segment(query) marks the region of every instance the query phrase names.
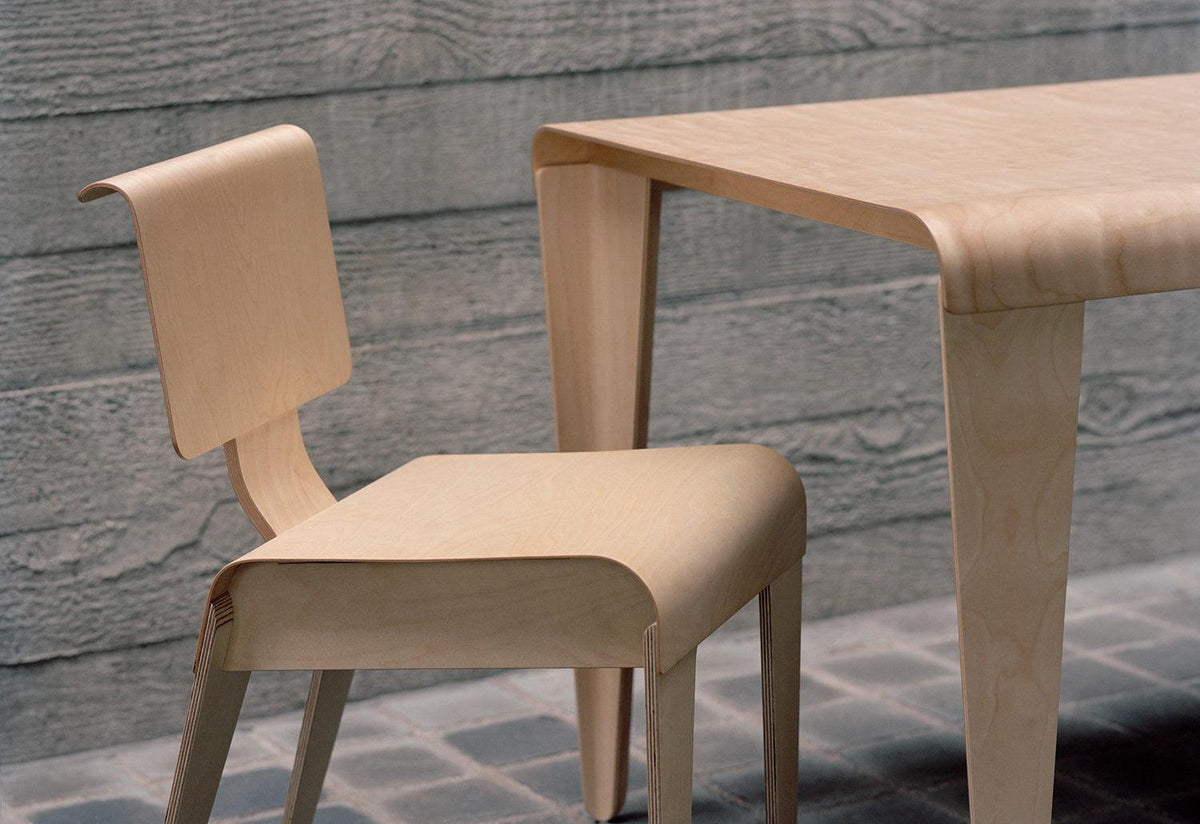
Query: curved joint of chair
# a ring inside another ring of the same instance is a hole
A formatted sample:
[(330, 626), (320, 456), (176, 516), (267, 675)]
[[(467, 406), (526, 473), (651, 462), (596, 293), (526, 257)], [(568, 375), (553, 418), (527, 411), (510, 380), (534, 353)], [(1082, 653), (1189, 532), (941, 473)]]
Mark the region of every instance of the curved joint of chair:
[(224, 448), (229, 475), (239, 501), (247, 515), (266, 541), (335, 503), (335, 498), (321, 479), (312, 464), (303, 441), (297, 409), (225, 443)]
[[(336, 502), (335, 498), (313, 467), (304, 444), (296, 409), (226, 443), (224, 449), (230, 479), (243, 510), (265, 540), (269, 540)], [(217, 575), (206, 604), (212, 604), (228, 592), (228, 575)], [(197, 664), (202, 650), (198, 644), (196, 655)]]

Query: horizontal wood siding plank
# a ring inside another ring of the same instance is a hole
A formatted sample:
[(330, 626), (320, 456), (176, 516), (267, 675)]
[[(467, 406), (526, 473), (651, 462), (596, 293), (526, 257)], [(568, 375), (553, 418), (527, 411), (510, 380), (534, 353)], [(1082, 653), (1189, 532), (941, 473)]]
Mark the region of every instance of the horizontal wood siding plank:
[(1200, 4), (1192, 0), (973, 0), (948, 4), (939, 0), (827, 0), (799, 3), (789, 0), (751, 0), (736, 5), (703, 2), (671, 3), (624, 0), (603, 3), (538, 0), (480, 3), (463, 0), (407, 0), (382, 4), (376, 0), (277, 0), (269, 3), (235, 0), (216, 9), (205, 4), (8, 0), (0, 11), (0, 119), (325, 93), (352, 89), (414, 86), (429, 83), (792, 56), (1126, 27), (1199, 22)]
[[(352, 341), (357, 345), (383, 342), (437, 329), (493, 327), (517, 319), (536, 320), (543, 312), (538, 229), (532, 205), (337, 225), (333, 235)], [(711, 293), (789, 287), (793, 293), (879, 282), (937, 271), (934, 253), (682, 190), (666, 195), (663, 212), (659, 299), (663, 304)], [(136, 254), (132, 246), (0, 260), (0, 390), (49, 384), (154, 367), (154, 352)]]
[[(658, 325), (651, 444), (750, 440), (770, 445), (790, 457), (810, 486), (810, 528), (814, 535), (860, 530), (872, 525), (943, 516), (948, 509), (936, 329), (936, 296), (931, 278), (915, 285), (848, 289), (841, 293), (797, 299), (758, 294), (741, 300), (700, 301), (664, 308)], [(178, 637), (194, 631), (205, 589), (217, 567), (257, 542), (233, 500), (217, 453), (186, 464), (170, 453), (155, 374), (132, 379), (21, 393), (24, 403), (12, 414), (13, 392), (0, 398), (0, 409), (14, 424), (0, 460), (23, 471), (0, 479), (0, 522), (10, 534), (0, 539), (0, 576), (9, 584), (0, 594), (0, 664), (14, 664)], [(1200, 379), (1192, 361), (1200, 336), (1192, 320), (1200, 306), (1200, 294), (1188, 293), (1097, 304), (1090, 322), (1081, 413), (1078, 524), (1122, 510), (1126, 540), (1093, 549), (1111, 563), (1186, 549), (1200, 514), (1187, 492), (1200, 485)], [(357, 371), (349, 386), (303, 410), (314, 462), (328, 482), (342, 493), (426, 452), (545, 450), (551, 448), (549, 394), (541, 329), (472, 332), (359, 349)], [(98, 622), (97, 615), (121, 607), (122, 622)], [(64, 476), (68, 454), (79, 469)]]
[(15, 121), (0, 130), (0, 197), (0, 258), (127, 243), (132, 239), (132, 226), (124, 206), (114, 199), (83, 207), (74, 201), (75, 192), (87, 182), (277, 123), (294, 122), (313, 133), (321, 155), (332, 219), (338, 221), (532, 202), (529, 145), (536, 126), (553, 121), (749, 106), (1200, 69), (1200, 25), (1191, 24), (925, 47), (590, 74), (464, 83), (402, 89)]

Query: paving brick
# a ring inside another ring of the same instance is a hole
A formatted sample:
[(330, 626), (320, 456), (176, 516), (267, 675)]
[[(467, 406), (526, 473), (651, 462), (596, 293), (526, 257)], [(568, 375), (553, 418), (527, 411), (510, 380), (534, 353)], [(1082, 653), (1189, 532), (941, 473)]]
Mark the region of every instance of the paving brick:
[(1139, 607), (1139, 612), (1177, 624), (1180, 628), (1194, 632), (1200, 632), (1200, 597), (1177, 597), (1156, 604)]
[(805, 622), (802, 628), (801, 646), (803, 659), (807, 665), (819, 665), (832, 657), (859, 654), (889, 649), (906, 636), (882, 622), (873, 621), (873, 613), (862, 613), (855, 615), (841, 616), (814, 622)]
[(1116, 655), (1121, 660), (1164, 678), (1182, 682), (1200, 679), (1200, 638), (1184, 637), (1152, 646), (1127, 650)]
[(1184, 691), (1161, 688), (1108, 700), (1089, 704), (1081, 709), (1088, 714), (1144, 734), (1169, 736), (1191, 733), (1200, 734), (1200, 698)]
[(567, 805), (581, 801), (582, 793), (579, 759), (572, 756), (524, 766), (509, 770), (507, 774), (540, 795), (561, 804)]
[[(1164, 818), (1132, 805), (1119, 805), (1107, 807), (1101, 810), (1089, 814), (1086, 820), (1086, 824), (1164, 824)], [(1187, 819), (1187, 821), (1194, 821), (1194, 819)]]
[(1088, 754), (1107, 749), (1128, 745), (1135, 740), (1136, 734), (1132, 732), (1092, 718), (1081, 711), (1059, 713), (1056, 753), (1060, 759), (1079, 754)]
[(721, 679), (736, 675), (758, 674), (761, 670), (761, 654), (757, 634), (747, 634), (742, 636), (712, 637), (700, 644), (697, 653), (697, 680), (702, 681)]
[(539, 805), (526, 797), (482, 779), (469, 779), (410, 792), (394, 799), (387, 804), (389, 810), (409, 824), (463, 824), (488, 821), (538, 812)]
[(761, 713), (761, 678), (757, 673), (713, 682), (704, 686), (705, 691), (714, 694), (723, 702), (741, 711), (754, 714)]
[(333, 807), (322, 807), (318, 809), (314, 817), (313, 824), (376, 824), (374, 819), (358, 811), (346, 806), (335, 806)]
[(1074, 583), (1080, 591), (1100, 603), (1119, 603), (1125, 605), (1141, 600), (1160, 599), (1177, 593), (1181, 596), (1195, 595), (1195, 581), (1189, 576), (1179, 576), (1175, 574), (1170, 561), (1160, 561), (1145, 564), (1117, 567), (1083, 576)]
[(1106, 802), (1103, 796), (1063, 775), (1057, 775), (1055, 780), (1052, 813), (1052, 817), (1054, 821), (1065, 820), (1086, 821), (1093, 810), (1103, 807)]
[(578, 742), (575, 728), (559, 719), (547, 716), (538, 716), (477, 727), (448, 734), (444, 740), (483, 764), (491, 765), (511, 763), (554, 754), (577, 748)]
[[(754, 811), (741, 808), (731, 804), (699, 786), (693, 786), (692, 797), (692, 824), (750, 824), (756, 820)], [(647, 796), (645, 791), (631, 793), (620, 816), (615, 821), (624, 824), (640, 824), (647, 821)]]
[[(337, 742), (357, 742), (376, 737), (394, 739), (408, 734), (408, 729), (395, 719), (380, 711), (370, 702), (351, 702), (346, 705), (338, 730)], [(264, 739), (284, 752), (290, 754), (295, 753), (303, 716), (297, 712), (274, 718), (255, 722), (249, 727), (254, 736)]]
[(1200, 747), (1182, 743), (1166, 744), (1158, 740), (1147, 740), (1094, 755), (1077, 756), (1064, 761), (1062, 768), (1067, 774), (1120, 799), (1150, 799), (1195, 789), (1196, 775), (1200, 772)]
[(890, 824), (948, 824), (962, 822), (964, 819), (912, 798), (893, 796), (832, 809), (807, 815), (805, 824), (864, 824), (878, 822)]
[(921, 649), (925, 652), (934, 655), (944, 661), (949, 665), (957, 672), (959, 669), (959, 645), (957, 639), (947, 641), (923, 646)]
[[(564, 805), (580, 802), (582, 798), (580, 775), (580, 765), (578, 755), (573, 753), (569, 756), (508, 769), (507, 774), (540, 795)], [(629, 761), (628, 791), (631, 793), (646, 789), (647, 777), (645, 762), (633, 755)]]
[(160, 824), (165, 811), (136, 798), (116, 798), (103, 800), (89, 801), (30, 814), (31, 824)]
[(846, 697), (847, 693), (818, 679), (802, 674), (800, 682), (800, 708), (805, 709), (819, 706), (828, 702)]
[(698, 773), (708, 773), (754, 762), (761, 763), (763, 756), (762, 730), (760, 725), (750, 725), (734, 722), (697, 729), (694, 736), (694, 770)]
[(854, 699), (826, 704), (801, 712), (801, 734), (808, 734), (828, 744), (835, 746), (852, 746), (923, 730), (927, 725), (919, 718), (866, 699)]
[(872, 613), (872, 622), (886, 626), (892, 631), (902, 633), (911, 641), (920, 642), (924, 640), (957, 635), (957, 613), (954, 598), (938, 598), (885, 609)]
[[(741, 711), (756, 715), (761, 714), (761, 680), (758, 674), (754, 674), (714, 682), (704, 686), (705, 690), (717, 696), (721, 701)], [(846, 697), (847, 693), (814, 679), (806, 674), (801, 674), (800, 701), (802, 707), (812, 707), (839, 698)]]
[(1066, 607), (1068, 615), (1111, 603), (1112, 599), (1104, 600), (1099, 599), (1094, 595), (1081, 589), (1079, 583), (1081, 576), (1071, 576), (1068, 582), (1066, 594)]
[[(391, 823), (379, 820), (359, 811), (343, 805), (337, 805), (328, 807), (322, 806), (317, 809), (312, 824), (389, 824)], [(244, 824), (279, 824), (280, 819), (279, 815), (267, 815), (245, 821)]]
[(935, 732), (907, 738), (891, 740), (849, 750), (844, 755), (869, 771), (907, 788), (919, 789), (966, 778), (966, 758), (962, 736), (945, 732)]
[(406, 727), (385, 713), (380, 711), (375, 702), (351, 702), (346, 705), (338, 730), (338, 740), (360, 740), (375, 737), (395, 737), (407, 731)]
[(594, 824), (594, 818), (581, 811), (574, 811), (556, 810), (549, 813), (539, 814), (514, 820), (510, 824)]
[[(800, 756), (798, 786), (798, 799), (801, 810), (824, 808), (879, 795), (890, 791), (891, 787), (864, 773), (845, 759), (828, 757), (820, 754), (803, 751)], [(712, 776), (709, 780), (721, 789), (751, 805), (764, 805), (764, 775), (761, 765), (750, 768), (741, 768)]]
[(1153, 685), (1151, 681), (1089, 658), (1074, 657), (1063, 660), (1060, 698), (1061, 702), (1076, 702), (1145, 689)]
[[(120, 747), (116, 758), (140, 775), (153, 780), (173, 776), (180, 745), (180, 736), (171, 736), (130, 746)], [(235, 733), (226, 762), (226, 769), (234, 768), (275, 758), (277, 753), (254, 734), (254, 723), (239, 725)], [(293, 737), (289, 745), (290, 749), (294, 749), (296, 742)]]
[(11, 804), (18, 807), (36, 804), (101, 796), (127, 794), (131, 788), (139, 786), (135, 776), (121, 765), (107, 758), (89, 758), (78, 756), (69, 756), (19, 764), (5, 764), (0, 772), (0, 794)]
[(406, 743), (399, 746), (379, 750), (357, 751), (346, 754), (336, 753), (331, 760), (330, 771), (341, 780), (353, 787), (371, 789), (402, 786), (454, 777), (460, 773), (459, 769), (452, 763), (442, 758), (426, 746)]
[(1185, 822), (1192, 824), (1200, 817), (1200, 792), (1189, 792), (1182, 796), (1161, 803), (1160, 809), (1168, 815), (1173, 817), (1179, 822)]
[[(1060, 772), (1055, 779), (1052, 818), (1054, 822), (1080, 821), (1079, 816), (1089, 816), (1092, 812), (1113, 803), (1095, 792), (1064, 776)], [(949, 784), (926, 791), (923, 797), (954, 814), (967, 818), (969, 808), (967, 781), (963, 778)]]
[(267, 742), (272, 746), (285, 753), (295, 751), (302, 722), (302, 714), (298, 712), (294, 712), (256, 721), (251, 728), (253, 735), (258, 738)]
[(28, 819), (18, 813), (16, 809), (1, 799), (0, 800), (0, 822), (7, 824), (28, 824)]
[(897, 688), (920, 682), (944, 677), (954, 672), (944, 664), (921, 655), (903, 650), (887, 650), (860, 655), (843, 657), (826, 661), (822, 669), (846, 680), (867, 686)]
[(277, 766), (240, 773), (226, 773), (222, 778), (213, 809), (213, 818), (243, 816), (283, 807), (289, 782), (290, 771)]
[(1184, 576), (1189, 577), (1195, 582), (1194, 591), (1200, 593), (1200, 553), (1191, 553), (1172, 557), (1163, 564), (1164, 570), (1173, 580)]
[(961, 684), (960, 678), (955, 677), (951, 679), (928, 682), (896, 693), (894, 697), (912, 707), (932, 713), (957, 726), (961, 726), (963, 722), (963, 710)]
[(1102, 612), (1066, 620), (1064, 640), (1066, 644), (1077, 647), (1095, 650), (1161, 638), (1165, 632), (1160, 625), (1121, 612)]
[(533, 711), (530, 705), (492, 679), (436, 687), (397, 694), (381, 701), (379, 705), (389, 712), (396, 713), (413, 724), (423, 728), (436, 729), (452, 727), (498, 718), (529, 714)]
[(572, 715), (575, 711), (574, 677), (572, 670), (554, 669), (522, 670), (511, 672), (501, 677), (503, 681), (530, 695), (532, 702), (552, 705)]

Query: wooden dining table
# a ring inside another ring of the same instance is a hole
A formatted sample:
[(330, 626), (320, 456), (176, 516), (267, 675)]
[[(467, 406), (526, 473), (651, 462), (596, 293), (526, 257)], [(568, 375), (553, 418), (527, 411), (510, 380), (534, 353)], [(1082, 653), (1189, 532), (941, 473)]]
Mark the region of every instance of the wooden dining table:
[[(665, 188), (687, 188), (937, 251), (940, 273), (940, 323), (959, 640), (971, 820), (977, 824), (1046, 824), (1051, 816), (1084, 314), (1086, 301), (1200, 287), (1200, 74), (1192, 74), (560, 124), (540, 128), (532, 148), (543, 252), (558, 447), (565, 451), (645, 447), (647, 435), (660, 197)], [(576, 671), (586, 808), (600, 820), (612, 817), (623, 803), (627, 771), (631, 676), (629, 670)]]

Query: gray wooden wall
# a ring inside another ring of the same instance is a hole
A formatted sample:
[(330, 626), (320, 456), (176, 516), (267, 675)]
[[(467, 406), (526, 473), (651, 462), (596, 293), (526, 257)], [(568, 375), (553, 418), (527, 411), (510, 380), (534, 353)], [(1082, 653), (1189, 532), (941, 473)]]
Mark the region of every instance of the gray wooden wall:
[[(21, 759), (178, 730), (183, 720), (193, 640), (207, 583), (221, 564), (256, 543), (215, 453), (185, 464), (169, 445), (129, 218), (118, 198), (81, 207), (73, 193), (91, 180), (279, 122), (296, 122), (314, 134), (321, 156), (354, 348), (353, 381), (303, 412), (315, 463), (340, 494), (423, 452), (550, 450), (552, 435), (537, 242), (528, 157), (531, 134), (543, 122), (1200, 69), (1200, 3), (1196, 0), (750, 0), (739, 2), (376, 0), (234, 0), (222, 4), (112, 0), (3, 0), (0, 23), (0, 760)], [(781, 449), (800, 467), (811, 493), (811, 533), (806, 615), (827, 615), (950, 592), (952, 583), (933, 260), (927, 253), (692, 194), (672, 193), (665, 199), (651, 440), (655, 445), (749, 439)], [(1098, 567), (1188, 551), (1200, 519), (1200, 383), (1195, 294), (1090, 306), (1080, 433), (1073, 568)], [(295, 675), (252, 681), (248, 712), (297, 707), (304, 689)], [(447, 676), (439, 673), (362, 676), (359, 695)]]

